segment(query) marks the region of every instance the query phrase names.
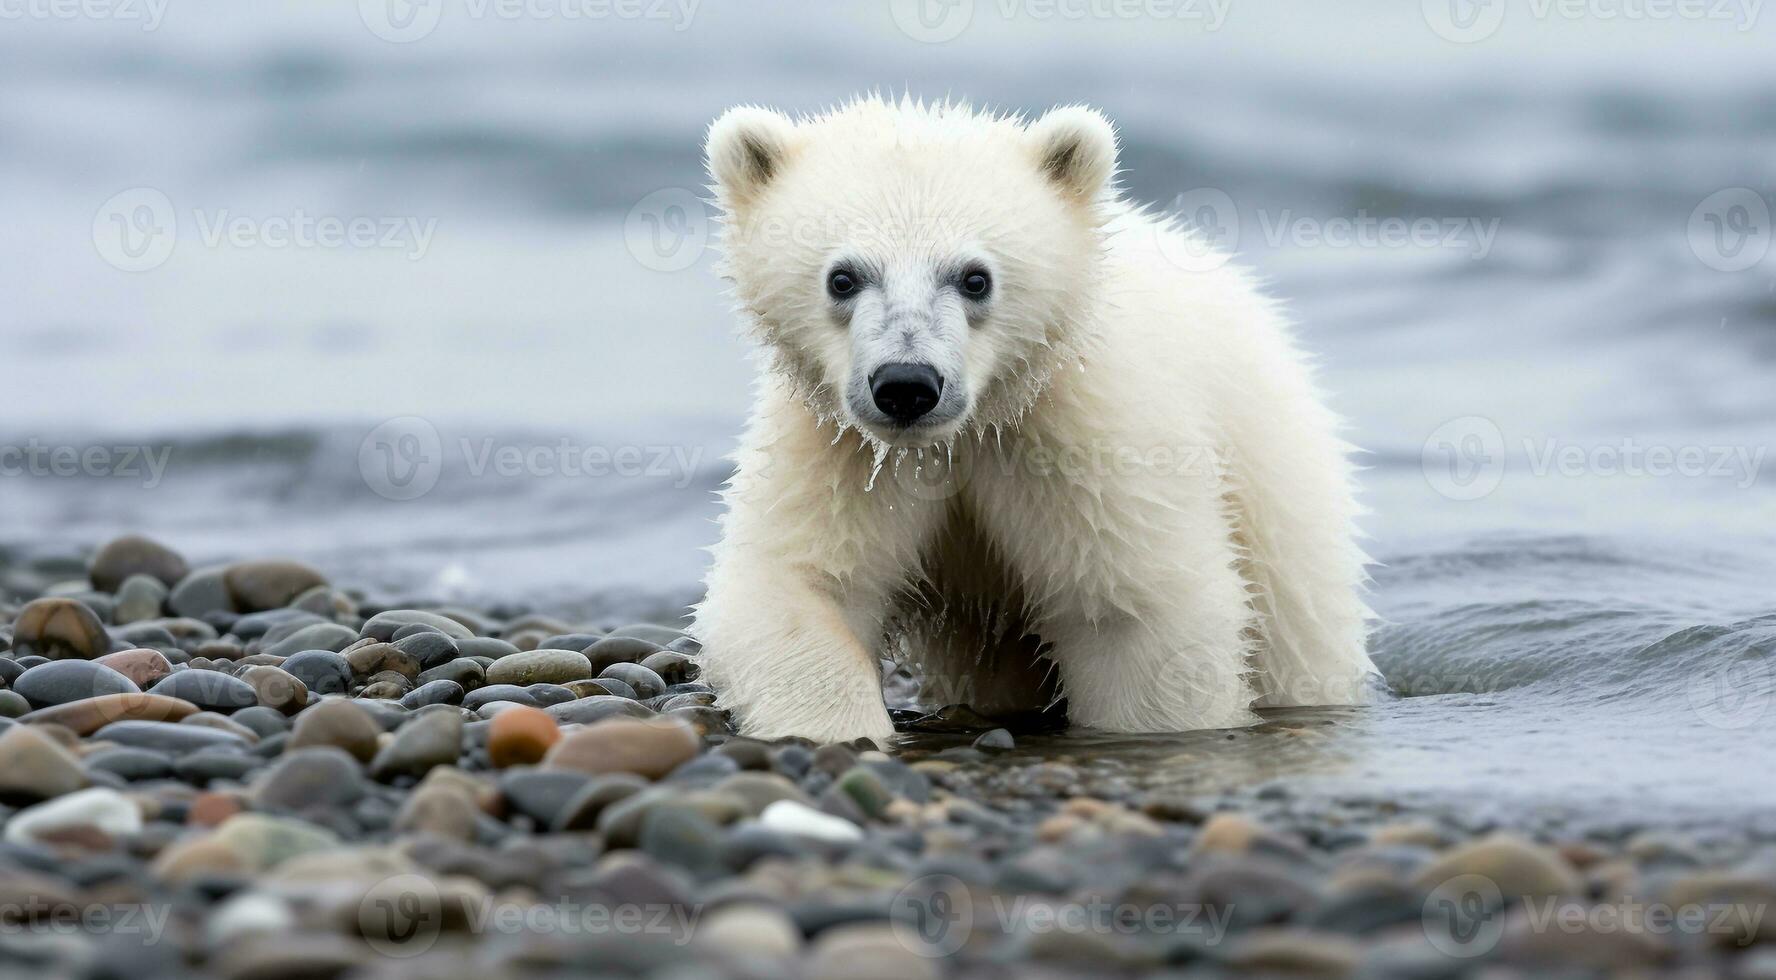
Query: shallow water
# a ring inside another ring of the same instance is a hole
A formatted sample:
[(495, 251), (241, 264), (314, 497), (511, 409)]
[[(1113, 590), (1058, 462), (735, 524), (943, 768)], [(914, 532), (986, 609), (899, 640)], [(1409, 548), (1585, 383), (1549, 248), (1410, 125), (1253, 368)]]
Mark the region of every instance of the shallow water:
[[(527, 605), (586, 619), (671, 618), (695, 598), (727, 452), (743, 416), (751, 370), (711, 268), (696, 146), (710, 117), (741, 98), (807, 109), (882, 83), (1029, 109), (1083, 98), (1121, 123), (1132, 193), (1208, 221), (1290, 302), (1364, 460), (1379, 627), (1373, 653), (1400, 697), (1369, 708), (1300, 712), (1250, 732), (1129, 741), (1080, 736), (1030, 742), (1020, 752), (1080, 759), (1210, 793), (1282, 780), (1301, 793), (1419, 796), (1459, 805), (1731, 820), (1775, 802), (1776, 485), (1763, 456), (1776, 426), (1776, 257), (1755, 250), (1748, 269), (1715, 233), (1738, 229), (1730, 187), (1776, 198), (1776, 24), (1530, 22), (1519, 16), (1484, 44), (1445, 43), (1410, 5), (1241, 7), (1219, 31), (1127, 23), (1013, 24), (926, 46), (898, 34), (884, 9), (831, 14), (814, 24), (793, 4), (699, 9), (689, 25), (446, 18), (432, 37), (392, 46), (367, 31), (352, 5), (294, 5), (262, 13), (176, 3), (154, 32), (116, 23), (8, 21), (0, 44), (0, 181), (10, 192), (0, 259), (0, 348), (8, 377), (0, 446), (146, 447), (167, 460), (164, 474), (1, 477), (0, 542), (16, 554), (55, 554), (129, 528), (162, 536), (196, 559), (290, 554), (385, 595)], [(205, 240), (213, 224), (301, 215), (393, 222), (393, 246), (314, 248)], [(116, 269), (106, 202), (139, 186), (165, 193), (178, 231), (170, 258), (144, 273)], [(1433, 219), (1435, 231), (1415, 242), (1351, 240), (1384, 219)], [(389, 466), (424, 460), (437, 484), (412, 500)]]

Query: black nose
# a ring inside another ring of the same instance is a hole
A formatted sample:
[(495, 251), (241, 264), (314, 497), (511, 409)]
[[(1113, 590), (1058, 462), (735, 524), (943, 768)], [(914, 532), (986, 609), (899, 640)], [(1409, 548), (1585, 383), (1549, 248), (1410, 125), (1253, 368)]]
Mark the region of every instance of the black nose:
[(901, 423), (910, 423), (927, 414), (936, 406), (942, 393), (943, 379), (932, 366), (922, 364), (899, 363), (885, 365), (875, 371), (869, 379), (873, 399), (876, 406), (889, 417)]

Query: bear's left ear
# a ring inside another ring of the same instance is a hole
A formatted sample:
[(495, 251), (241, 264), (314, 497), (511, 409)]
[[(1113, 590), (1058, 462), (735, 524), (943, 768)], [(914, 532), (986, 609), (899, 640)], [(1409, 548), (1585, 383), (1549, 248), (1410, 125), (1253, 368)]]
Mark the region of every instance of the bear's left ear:
[(1039, 170), (1071, 198), (1088, 203), (1097, 197), (1115, 174), (1117, 159), (1117, 144), (1115, 132), (1109, 121), (1095, 109), (1083, 106), (1072, 106), (1051, 110), (1027, 129), (1034, 143)]
[(780, 176), (789, 154), (796, 125), (785, 116), (767, 109), (751, 106), (737, 106), (724, 113), (711, 127), (706, 144), (708, 171), (724, 204), (730, 208), (741, 207), (753, 201), (772, 181)]

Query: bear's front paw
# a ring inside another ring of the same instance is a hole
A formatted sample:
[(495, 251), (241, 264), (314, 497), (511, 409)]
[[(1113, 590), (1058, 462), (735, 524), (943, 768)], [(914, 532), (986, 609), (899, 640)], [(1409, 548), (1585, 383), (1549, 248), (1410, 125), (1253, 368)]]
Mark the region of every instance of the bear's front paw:
[(793, 706), (792, 710), (771, 710), (762, 706), (737, 710), (739, 729), (743, 735), (763, 739), (774, 739), (794, 736), (809, 739), (818, 743), (847, 742), (866, 737), (883, 749), (890, 744), (896, 732), (884, 706), (878, 704), (849, 709), (811, 710), (805, 705)]

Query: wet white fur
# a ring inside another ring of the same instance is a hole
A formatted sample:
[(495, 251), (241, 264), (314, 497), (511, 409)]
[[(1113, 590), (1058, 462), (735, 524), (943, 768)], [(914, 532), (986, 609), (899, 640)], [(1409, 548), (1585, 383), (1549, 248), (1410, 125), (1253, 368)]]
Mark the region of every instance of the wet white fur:
[[(1364, 556), (1357, 545), (1348, 453), (1279, 312), (1240, 269), (1206, 262), (1185, 229), (1122, 201), (1114, 187), (1115, 134), (1097, 112), (1075, 106), (1033, 121), (871, 96), (798, 121), (758, 108), (733, 109), (712, 127), (707, 155), (723, 217), (723, 259), (746, 325), (769, 359), (726, 497), (727, 511), (693, 632), (704, 642), (704, 673), (747, 734), (837, 740), (893, 734), (881, 695), (878, 655), (906, 655), (951, 686), (938, 697), (1000, 708), (1039, 708), (1040, 670), (1055, 670), (1073, 723), (1116, 732), (1175, 731), (1249, 724), (1252, 706), (1362, 702), (1375, 672), (1365, 652)], [(916, 324), (905, 342), (943, 362), (967, 396), (962, 415), (939, 431), (899, 435), (857, 415), (845, 395), (876, 359), (888, 322)], [(866, 254), (892, 280), (865, 319), (874, 340), (834, 316), (823, 275), (836, 254)], [(956, 254), (988, 256), (996, 274), (991, 310), (958, 331), (954, 298), (922, 283)], [(1009, 622), (1038, 635), (1051, 666), (994, 650)]]

